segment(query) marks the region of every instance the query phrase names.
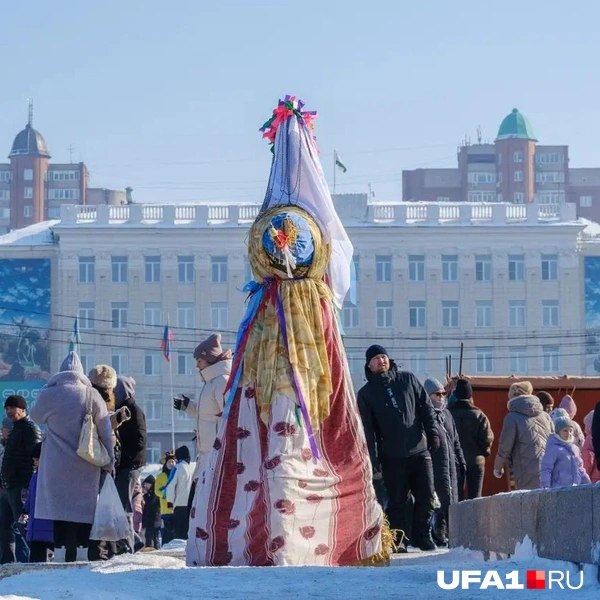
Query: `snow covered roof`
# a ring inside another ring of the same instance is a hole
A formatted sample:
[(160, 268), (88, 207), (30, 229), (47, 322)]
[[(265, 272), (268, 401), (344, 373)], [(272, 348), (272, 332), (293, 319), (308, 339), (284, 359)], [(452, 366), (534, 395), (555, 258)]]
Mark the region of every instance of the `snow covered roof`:
[(10, 233), (0, 236), (0, 245), (25, 246), (51, 245), (55, 243), (51, 228), (61, 221), (56, 220), (52, 220), (35, 224), (19, 229), (10, 232)]
[(600, 224), (593, 221), (588, 220), (580, 217), (579, 222), (585, 226), (581, 234), (585, 238), (589, 239), (597, 238), (599, 239), (593, 240), (600, 242)]

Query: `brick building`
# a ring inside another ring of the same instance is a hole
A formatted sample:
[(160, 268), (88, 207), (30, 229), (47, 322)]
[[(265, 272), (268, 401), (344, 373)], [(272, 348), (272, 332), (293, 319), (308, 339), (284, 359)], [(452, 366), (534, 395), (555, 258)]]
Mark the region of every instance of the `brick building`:
[(577, 205), (578, 216), (600, 222), (600, 168), (571, 168), (569, 164), (569, 147), (565, 145), (540, 145), (535, 137), (532, 126), (526, 117), (516, 109), (503, 119), (494, 143), (465, 144), (458, 149), (458, 168), (404, 170), (403, 175), (403, 201), (429, 201), (508, 202), (519, 204), (533, 203), (555, 205), (571, 202)]

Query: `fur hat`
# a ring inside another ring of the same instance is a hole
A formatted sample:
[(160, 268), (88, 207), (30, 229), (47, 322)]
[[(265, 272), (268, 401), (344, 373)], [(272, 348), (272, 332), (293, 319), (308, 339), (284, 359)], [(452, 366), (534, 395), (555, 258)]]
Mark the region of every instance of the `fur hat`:
[(571, 419), (567, 417), (560, 417), (554, 420), (555, 433), (556, 431), (557, 435), (562, 430), (568, 427), (573, 427), (573, 423)]
[(440, 390), (444, 391), (445, 389), (443, 385), (437, 379), (433, 378), (427, 378), (424, 383), (423, 386), (428, 395), (430, 395)]
[(195, 360), (202, 359), (211, 365), (219, 361), (224, 353), (221, 344), (221, 334), (217, 333), (212, 335), (202, 342), (195, 348), (193, 356)]
[(464, 379), (458, 379), (456, 383), (454, 394), (457, 400), (470, 400), (473, 396), (473, 391), (470, 382)]
[(23, 409), (23, 410), (27, 410), (27, 403), (26, 399), (22, 396), (18, 395), (11, 395), (6, 398), (4, 405), (5, 408), (12, 407)]
[(379, 355), (384, 355), (389, 357), (387, 350), (383, 346), (374, 344), (370, 346), (366, 351), (366, 363), (369, 364), (371, 360), (375, 357)]
[(521, 396), (531, 396), (533, 393), (533, 388), (532, 384), (528, 381), (514, 382), (509, 388), (508, 397), (510, 399)]
[(573, 419), (577, 412), (577, 407), (573, 398), (569, 395), (565, 395), (561, 401), (559, 407), (564, 408), (567, 412), (570, 418)]
[(117, 375), (115, 370), (111, 366), (102, 364), (94, 367), (89, 373), (89, 378), (92, 385), (98, 387), (109, 390), (113, 390), (117, 384)]

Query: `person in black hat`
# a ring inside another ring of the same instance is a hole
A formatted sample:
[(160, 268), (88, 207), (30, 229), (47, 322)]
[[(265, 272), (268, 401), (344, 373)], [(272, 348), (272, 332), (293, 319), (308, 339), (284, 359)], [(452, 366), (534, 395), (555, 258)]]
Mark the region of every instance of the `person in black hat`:
[(6, 398), (4, 405), (7, 417), (12, 421), (13, 426), (6, 440), (0, 475), (2, 489), (0, 491), (0, 549), (1, 553), (0, 564), (16, 562), (15, 551), (15, 532), (13, 526), (22, 514), (23, 505), (21, 491), (29, 487), (30, 480), (34, 471), (34, 448), (41, 440), (41, 433), (36, 424), (27, 417), (27, 400), (20, 395), (11, 395)]
[(184, 445), (176, 449), (175, 454), (176, 464), (169, 475), (169, 479), (166, 488), (166, 496), (168, 503), (173, 510), (173, 523), (174, 535), (176, 539), (187, 539), (189, 518), (188, 501), (193, 478), (194, 470), (190, 464), (191, 458), (190, 452), (188, 447)]
[[(456, 381), (456, 387), (454, 393), (455, 401), (448, 407), (453, 416), (466, 463), (466, 472), (459, 473), (459, 502), (469, 497), (469, 499), (481, 497), (485, 467), (485, 459), (489, 456), (494, 437), (489, 420), (482, 410), (474, 405), (472, 386), (468, 380), (460, 378)], [(465, 483), (469, 495), (465, 497)]]
[[(436, 550), (431, 534), (431, 519), (434, 507), (434, 493), (433, 472), (430, 451), (435, 452), (440, 446), (440, 433), (437, 428), (432, 404), (422, 385), (413, 373), (400, 371), (385, 349), (378, 344), (367, 348), (365, 371), (367, 382), (358, 392), (358, 404), (366, 436), (375, 479), (382, 476), (387, 490), (388, 500), (386, 511), (392, 529), (401, 531), (396, 542), (396, 552), (406, 552), (406, 546), (402, 534), (407, 537), (409, 531), (411, 544), (423, 550)], [(411, 530), (411, 493), (414, 498), (414, 507)]]
[(142, 526), (144, 530), (145, 542), (145, 547), (150, 548), (159, 549), (160, 545), (161, 514), (160, 501), (155, 492), (155, 488), (156, 480), (152, 475), (148, 475), (143, 481), (144, 495), (144, 503), (142, 519)]

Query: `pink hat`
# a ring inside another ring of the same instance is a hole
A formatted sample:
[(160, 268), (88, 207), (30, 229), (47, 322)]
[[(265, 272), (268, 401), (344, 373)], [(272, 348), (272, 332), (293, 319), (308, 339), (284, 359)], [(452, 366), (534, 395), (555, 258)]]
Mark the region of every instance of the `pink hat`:
[[(204, 359), (208, 364), (213, 364), (224, 358), (224, 353), (220, 343), (221, 339), (221, 334), (217, 333), (212, 335), (198, 345), (194, 351), (194, 359)], [(230, 354), (228, 351), (226, 358), (230, 358)]]
[(584, 417), (583, 421), (586, 432), (591, 432), (594, 414), (595, 410), (592, 410)]
[(559, 407), (565, 409), (572, 420), (577, 412), (577, 407), (574, 400), (570, 395), (565, 395), (561, 401)]

